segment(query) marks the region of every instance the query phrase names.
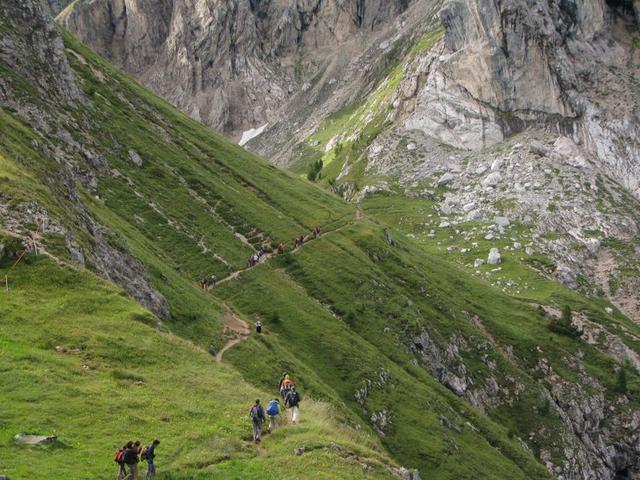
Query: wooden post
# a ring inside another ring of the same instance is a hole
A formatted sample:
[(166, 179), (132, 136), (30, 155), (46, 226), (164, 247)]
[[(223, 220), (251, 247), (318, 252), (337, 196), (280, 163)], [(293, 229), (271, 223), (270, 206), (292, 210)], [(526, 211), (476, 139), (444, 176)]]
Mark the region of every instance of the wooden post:
[(8, 282), (8, 277), (9, 276), (5, 275), (5, 285), (7, 293), (9, 291)]

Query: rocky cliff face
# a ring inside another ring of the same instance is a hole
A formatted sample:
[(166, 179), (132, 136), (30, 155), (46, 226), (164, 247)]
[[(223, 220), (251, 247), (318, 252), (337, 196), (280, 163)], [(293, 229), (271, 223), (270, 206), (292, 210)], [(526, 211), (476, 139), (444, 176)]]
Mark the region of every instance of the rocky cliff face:
[(428, 66), (431, 75), (411, 106), (404, 126), (410, 129), (419, 129), (459, 148), (478, 149), (499, 143), (511, 134), (533, 125), (566, 133), (595, 157), (603, 170), (622, 184), (636, 197), (640, 197), (640, 146), (638, 142), (640, 106), (635, 92), (638, 67), (632, 32), (637, 22), (630, 2), (606, 2), (602, 0), (542, 3), (536, 2), (510, 1), (449, 2), (440, 14), (445, 33), (443, 56)]
[[(80, 94), (73, 75), (67, 62), (62, 41), (45, 6), (40, 1), (27, 1), (19, 5), (12, 2), (3, 2), (0, 6), (0, 21), (4, 32), (20, 32), (20, 35), (3, 34), (0, 38), (0, 62), (17, 74), (29, 78), (41, 92), (53, 100), (70, 104), (80, 99)], [(10, 88), (7, 81), (0, 77), (0, 100), (12, 102), (13, 96), (8, 93)]]
[(51, 12), (54, 16), (59, 14), (65, 7), (71, 3), (72, 3), (72, 0), (48, 0), (48, 4), (50, 8)]
[(274, 120), (292, 95), (316, 80), (348, 43), (352, 52), (354, 36), (366, 44), (370, 33), (391, 22), (408, 7), (410, 0), (350, 0), (260, 1), (238, 0), (229, 1), (209, 0), (203, 2), (163, 0), (150, 5), (144, 2), (127, 0), (79, 1), (60, 20), (84, 42), (137, 77), (145, 84), (186, 112), (210, 126), (234, 136)]
[[(93, 218), (82, 204), (76, 182), (90, 189), (97, 171), (107, 169), (103, 158), (77, 142), (70, 132), (78, 126), (72, 113), (78, 106), (89, 105), (89, 101), (81, 92), (68, 62), (60, 35), (45, 4), (37, 0), (25, 0), (20, 2), (3, 2), (0, 6), (0, 105), (9, 109), (42, 135), (42, 141), (33, 143), (33, 147), (54, 160), (45, 182), (50, 189), (55, 192), (59, 202), (58, 208), (66, 209), (71, 220), (65, 223), (44, 206), (32, 201), (22, 202), (0, 194), (0, 212), (3, 224), (10, 232), (23, 238), (29, 237), (35, 223), (40, 222), (47, 225), (47, 231), (64, 236), (71, 260), (82, 266), (90, 266), (104, 277), (110, 279), (127, 291), (142, 304), (164, 319), (169, 318), (169, 308), (165, 298), (151, 286), (147, 272), (141, 262), (127, 252), (114, 247), (107, 239), (112, 233)], [(78, 236), (85, 236), (91, 240), (82, 249), (76, 240)], [(23, 161), (30, 162), (28, 155)]]

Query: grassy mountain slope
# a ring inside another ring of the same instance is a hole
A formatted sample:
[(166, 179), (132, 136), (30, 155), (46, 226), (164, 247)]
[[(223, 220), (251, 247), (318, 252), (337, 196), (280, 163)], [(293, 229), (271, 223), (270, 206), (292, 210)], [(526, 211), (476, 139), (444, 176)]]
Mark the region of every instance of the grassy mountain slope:
[[(12, 288), (1, 307), (0, 341), (7, 345), (2, 354), (2, 399), (18, 398), (11, 412), (2, 414), (1, 446), (9, 452), (0, 469), (32, 478), (68, 478), (90, 467), (92, 478), (107, 475), (112, 447), (131, 436), (162, 436), (167, 478), (244, 478), (282, 476), (286, 470), (302, 478), (358, 478), (365, 475), (362, 462), (374, 469), (369, 475), (387, 476), (397, 460), (431, 478), (546, 478), (546, 468), (536, 460), (544, 450), (558, 463), (571, 431), (549, 399), (552, 382), (581, 377), (564, 360), (580, 356), (593, 387), (615, 400), (614, 372), (619, 365), (596, 346), (548, 332), (548, 319), (526, 301), (500, 294), (400, 233), (385, 230), (391, 210), (371, 207), (366, 214), (317, 187), (273, 167), (188, 119), (65, 34), (66, 53), (86, 102), (70, 107), (48, 102), (34, 82), (2, 71), (22, 105), (36, 105), (43, 110), (44, 129), (22, 109), (3, 108), (0, 126), (0, 206), (7, 209), (0, 228), (23, 238), (34, 228), (33, 211), (46, 211), (51, 223), (40, 240), (46, 252), (65, 262), (82, 254), (86, 271), (57, 265), (46, 259), (31, 260), (9, 273), (10, 260), (1, 264), (0, 275), (8, 273)], [(303, 390), (303, 424), (277, 433), (264, 442), (265, 454), (242, 445), (249, 427), (245, 410), (255, 396), (273, 396), (274, 381), (284, 369), (292, 371)], [(314, 225), (322, 225), (323, 237), (251, 270), (209, 292), (196, 288), (197, 279), (215, 272), (220, 278), (244, 268), (246, 257), (262, 245), (271, 246), (309, 231)], [(131, 301), (125, 294), (87, 271), (93, 270), (118, 283), (134, 298), (139, 287), (118, 274), (123, 257), (139, 259), (152, 287), (166, 299), (170, 314), (160, 320)], [(222, 320), (225, 304), (250, 323), (261, 317), (268, 333), (239, 344), (224, 355), (231, 366), (216, 366), (204, 350), (218, 349), (229, 339)], [(637, 352), (638, 329), (621, 315), (603, 318), (600, 303), (560, 290), (549, 304), (569, 303), (608, 329), (626, 329), (625, 341)], [(69, 448), (22, 449), (11, 442), (12, 434), (56, 432)], [(638, 377), (629, 370), (629, 398), (615, 407), (620, 415), (637, 407)], [(310, 453), (294, 457), (292, 449), (303, 445)], [(540, 363), (548, 365), (556, 377), (541, 371)], [(87, 458), (97, 459), (95, 466), (83, 465)]]
[[(209, 478), (279, 478), (286, 476), (326, 478), (327, 472), (334, 472), (342, 478), (391, 478), (386, 466), (394, 466), (372, 435), (346, 427), (330, 406), (307, 399), (305, 420), (297, 428), (286, 427), (267, 437), (260, 451), (251, 445), (247, 412), (253, 397), (269, 398), (270, 393), (250, 387), (232, 367), (215, 363), (206, 351), (179, 337), (153, 328), (153, 316), (127, 297), (124, 292), (86, 272), (57, 264), (44, 256), (32, 256), (12, 273), (12, 291), (2, 293), (0, 343), (0, 399), (7, 408), (2, 408), (0, 442), (3, 451), (0, 470), (11, 478), (112, 478), (112, 451), (128, 438), (140, 438), (149, 443), (154, 436), (163, 439), (157, 460), (164, 479)], [(60, 443), (41, 447), (26, 447), (12, 443), (15, 433), (57, 434)], [(293, 449), (303, 447), (309, 452), (294, 458)], [(372, 469), (365, 475), (360, 463), (367, 463)]]

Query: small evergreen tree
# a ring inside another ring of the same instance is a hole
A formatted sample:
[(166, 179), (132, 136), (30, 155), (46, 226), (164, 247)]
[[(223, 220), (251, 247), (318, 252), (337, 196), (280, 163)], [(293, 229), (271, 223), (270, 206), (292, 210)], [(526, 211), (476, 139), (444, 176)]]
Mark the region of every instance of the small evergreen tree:
[(626, 369), (624, 366), (621, 366), (618, 371), (616, 377), (616, 388), (618, 392), (622, 394), (626, 394), (628, 390), (627, 382)]
[(323, 167), (323, 162), (321, 159), (314, 162), (314, 163), (310, 165), (309, 170), (307, 177), (309, 181), (314, 181), (319, 177)]
[(550, 322), (549, 329), (553, 332), (562, 335), (568, 336), (573, 338), (577, 338), (581, 336), (581, 332), (572, 324), (572, 313), (571, 309), (568, 305), (564, 305), (560, 318), (553, 317)]

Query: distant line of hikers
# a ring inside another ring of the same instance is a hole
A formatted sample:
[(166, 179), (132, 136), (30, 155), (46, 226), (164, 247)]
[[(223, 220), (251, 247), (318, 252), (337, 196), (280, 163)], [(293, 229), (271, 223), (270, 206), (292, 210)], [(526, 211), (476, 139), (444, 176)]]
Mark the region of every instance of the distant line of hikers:
[(155, 449), (161, 442), (156, 439), (148, 447), (143, 447), (140, 441), (129, 441), (121, 448), (117, 449), (113, 460), (118, 464), (118, 472), (115, 480), (138, 480), (138, 463), (142, 460), (147, 461), (147, 471), (145, 476), (145, 480), (151, 480), (155, 475), (156, 471), (154, 462), (156, 454)]
[[(316, 226), (306, 238), (303, 234), (293, 240), (293, 248), (294, 250), (304, 245), (305, 241), (312, 238), (318, 239), (321, 234), (321, 230), (319, 226)], [(265, 248), (269, 249), (272, 247), (262, 247), (255, 253), (249, 256), (247, 260), (248, 268), (251, 268), (259, 264), (266, 254)], [(219, 281), (217, 275), (211, 275), (210, 277), (206, 277), (201, 281), (199, 283), (200, 288), (207, 289), (207, 290), (215, 287)], [(276, 248), (276, 253), (280, 255), (285, 252), (285, 247), (283, 243), (280, 243)]]
[[(268, 415), (269, 423), (266, 431), (270, 433), (275, 430), (279, 422), (279, 416), (281, 412), (280, 399), (274, 398), (268, 404), (265, 416), (265, 411), (258, 398), (249, 411), (249, 415), (252, 421), (253, 435), (253, 439), (256, 444), (260, 444), (262, 433), (263, 425), (266, 421)], [(278, 387), (281, 398), (283, 399), (285, 408), (290, 411), (291, 421), (294, 425), (298, 422), (299, 416), (299, 406), (301, 399), (300, 395), (297, 391), (294, 383), (286, 372), (281, 375)]]

